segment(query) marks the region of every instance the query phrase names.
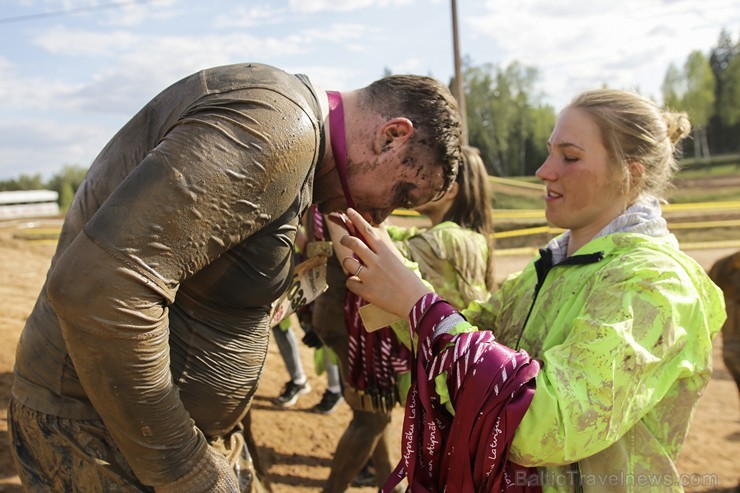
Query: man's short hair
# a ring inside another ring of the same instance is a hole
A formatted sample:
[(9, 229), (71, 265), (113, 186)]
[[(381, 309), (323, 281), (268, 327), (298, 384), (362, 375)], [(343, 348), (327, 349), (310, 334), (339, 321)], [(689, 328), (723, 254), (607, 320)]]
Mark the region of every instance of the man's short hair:
[(387, 119), (398, 117), (408, 118), (413, 124), (415, 129), (411, 144), (428, 148), (433, 160), (443, 164), (444, 185), (442, 191), (448, 190), (454, 181), (461, 156), (461, 144), (462, 140), (461, 119), (457, 103), (448, 88), (432, 77), (416, 75), (390, 75), (374, 82), (367, 87), (364, 92), (366, 104)]

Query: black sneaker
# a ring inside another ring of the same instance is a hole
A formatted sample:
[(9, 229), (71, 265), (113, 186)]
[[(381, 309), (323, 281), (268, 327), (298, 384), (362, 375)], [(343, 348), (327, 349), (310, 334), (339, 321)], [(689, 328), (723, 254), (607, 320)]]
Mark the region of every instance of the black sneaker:
[(344, 399), (341, 393), (337, 393), (326, 390), (323, 395), (321, 401), (312, 408), (313, 411), (322, 414), (329, 414), (335, 411)]
[(276, 399), (278, 404), (284, 407), (290, 407), (295, 404), (300, 396), (308, 393), (311, 389), (310, 385), (307, 381), (301, 385), (297, 384), (290, 380), (285, 386), (283, 391)]

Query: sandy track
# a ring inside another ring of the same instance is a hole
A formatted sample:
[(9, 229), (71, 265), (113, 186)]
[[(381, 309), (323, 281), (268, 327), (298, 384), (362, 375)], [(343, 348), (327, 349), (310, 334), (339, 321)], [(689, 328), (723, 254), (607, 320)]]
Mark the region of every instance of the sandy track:
[[(254, 402), (254, 433), (275, 492), (318, 492), (327, 475), (334, 447), (350, 418), (350, 412), (346, 404), (329, 417), (309, 412), (310, 407), (319, 401), (326, 384), (325, 378), (313, 375), (310, 349), (301, 347), (302, 357), (314, 391), (301, 399), (293, 409), (285, 410), (272, 404), (272, 400), (279, 392), (288, 376), (276, 348), (271, 344), (264, 375)], [(717, 339), (714, 350), (715, 369), (712, 380), (700, 403), (679, 464), (680, 471), (687, 479), (703, 483), (698, 485), (687, 484), (687, 491), (733, 492), (740, 477), (740, 434), (739, 403), (735, 385), (720, 359), (721, 339)], [(7, 444), (7, 396), (11, 383), (15, 344), (45, 276), (53, 250), (53, 245), (33, 243), (12, 238), (10, 228), (0, 228), (0, 442), (0, 492), (18, 493), (22, 491), (10, 460)], [(497, 258), (498, 278), (519, 269), (529, 258), (501, 256)], [(709, 249), (690, 252), (706, 269), (716, 259), (734, 250), (728, 249)], [(401, 409), (397, 408), (394, 415), (393, 432), (400, 438)], [(352, 492), (374, 492), (374, 488), (350, 488)]]

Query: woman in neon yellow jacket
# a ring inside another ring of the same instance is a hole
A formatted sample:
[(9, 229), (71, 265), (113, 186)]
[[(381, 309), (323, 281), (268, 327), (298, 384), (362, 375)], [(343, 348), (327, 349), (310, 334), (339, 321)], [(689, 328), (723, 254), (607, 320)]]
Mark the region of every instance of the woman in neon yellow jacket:
[[(536, 481), (546, 491), (682, 491), (682, 479), (675, 465), (696, 404), (711, 375), (711, 343), (725, 319), (723, 296), (696, 262), (679, 250), (675, 237), (667, 230), (658, 199), (676, 168), (675, 145), (691, 131), (686, 115), (662, 112), (651, 102), (631, 92), (602, 89), (579, 94), (561, 113), (548, 143), (549, 155), (536, 174), (546, 184), (545, 205), (548, 222), (567, 231), (551, 241), (521, 273), (511, 276), (489, 300), (472, 304), (461, 314), (455, 312), (441, 321), (420, 319), (412, 330), (421, 330), (424, 323), (433, 323), (433, 337), (479, 329), (493, 330), (498, 344), (525, 351), (541, 365), (533, 398), (511, 442), (509, 460), (538, 470)], [(367, 245), (348, 235), (341, 240), (357, 254), (363, 265), (359, 275), (348, 280), (347, 287), (380, 307), (400, 316), (420, 312), (417, 300), (427, 298), (428, 288), (393, 258), (393, 253), (353, 210), (348, 217), (367, 239)], [(342, 262), (350, 273), (358, 270), (358, 261), (348, 257)]]

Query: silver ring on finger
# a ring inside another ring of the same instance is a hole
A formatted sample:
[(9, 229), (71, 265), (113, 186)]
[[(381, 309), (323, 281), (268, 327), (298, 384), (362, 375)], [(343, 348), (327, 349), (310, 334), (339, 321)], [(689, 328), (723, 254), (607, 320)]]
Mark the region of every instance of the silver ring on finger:
[(364, 265), (360, 263), (358, 267), (358, 268), (354, 274), (354, 277), (357, 277), (360, 273), (364, 266)]

